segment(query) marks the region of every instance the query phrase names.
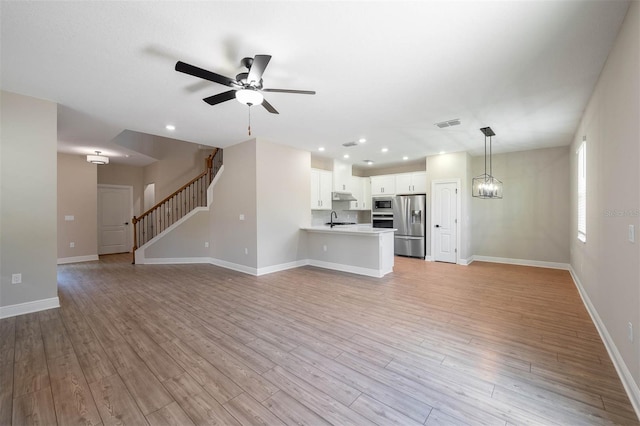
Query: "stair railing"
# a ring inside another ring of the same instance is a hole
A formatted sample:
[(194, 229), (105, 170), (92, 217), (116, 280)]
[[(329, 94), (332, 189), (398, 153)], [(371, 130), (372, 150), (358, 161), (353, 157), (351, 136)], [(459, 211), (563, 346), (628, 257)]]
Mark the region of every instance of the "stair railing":
[(135, 263), (135, 251), (183, 217), (197, 207), (207, 207), (207, 189), (222, 165), (222, 149), (215, 148), (212, 154), (205, 160), (206, 164), (205, 171), (145, 212), (138, 217), (133, 217), (132, 221), (134, 229), (133, 263)]

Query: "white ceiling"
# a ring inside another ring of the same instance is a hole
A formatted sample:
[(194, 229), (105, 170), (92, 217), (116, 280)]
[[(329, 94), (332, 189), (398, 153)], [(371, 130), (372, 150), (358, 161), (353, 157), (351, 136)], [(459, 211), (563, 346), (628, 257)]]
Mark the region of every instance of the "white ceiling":
[[(265, 87), (317, 90), (316, 96), (273, 93), (264, 95), (281, 114), (273, 116), (261, 107), (251, 108), (252, 136), (309, 150), (325, 146), (324, 156), (339, 157), (348, 152), (354, 165), (371, 158), (378, 165), (400, 162), (405, 155), (412, 159), (444, 151), (482, 153), (484, 140), (479, 127), (490, 126), (495, 130), (494, 153), (569, 144), (626, 12), (628, 1), (479, 1), (273, 2), (269, 1), (161, 2), (62, 1), (36, 2), (1, 1), (1, 89), (54, 101), (59, 105), (59, 151), (86, 154), (97, 148), (114, 157), (112, 161), (140, 165), (149, 160), (110, 141), (125, 129), (224, 148), (247, 139), (248, 108), (233, 100), (211, 107), (201, 99), (229, 88), (174, 71), (177, 59), (233, 78), (240, 70), (240, 58), (268, 53), (273, 57), (263, 76)], [(458, 118), (462, 125), (440, 130), (433, 123)], [(346, 149), (340, 145), (365, 136), (367, 143)], [(177, 126), (174, 132), (165, 131), (166, 123)]]

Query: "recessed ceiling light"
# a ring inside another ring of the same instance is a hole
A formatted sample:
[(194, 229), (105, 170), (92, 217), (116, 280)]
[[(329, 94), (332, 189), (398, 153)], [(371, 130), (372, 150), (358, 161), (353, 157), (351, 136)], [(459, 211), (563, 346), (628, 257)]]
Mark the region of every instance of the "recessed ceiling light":
[(349, 158), (349, 154), (344, 154), (343, 157), (344, 158), (346, 159)]
[(170, 131), (174, 131), (175, 130), (175, 126), (170, 124), (169, 124), (165, 126), (166, 129)]
[(407, 156), (403, 156), (402, 160), (403, 159), (404, 160), (408, 160), (409, 157)]
[(319, 146), (318, 151), (322, 151), (321, 152), (325, 150), (325, 148), (324, 147), (320, 147)]
[(383, 148), (382, 147), (381, 152), (384, 153), (388, 152), (388, 148)]
[(371, 160), (364, 160), (364, 162), (368, 165), (372, 165), (374, 162)]
[(366, 142), (366, 139), (364, 138), (360, 138), (358, 142), (361, 143), (361, 144)]
[(442, 155), (446, 153), (445, 151), (440, 151), (439, 154)]

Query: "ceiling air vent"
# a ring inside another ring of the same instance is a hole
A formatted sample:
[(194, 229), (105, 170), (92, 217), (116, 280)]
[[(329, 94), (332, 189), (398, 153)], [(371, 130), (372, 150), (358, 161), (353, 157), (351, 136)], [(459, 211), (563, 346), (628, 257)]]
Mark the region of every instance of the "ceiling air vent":
[(349, 141), (351, 142), (347, 142), (343, 144), (342, 145), (342, 146), (347, 147), (357, 146), (358, 144), (358, 143), (354, 141)]
[(444, 122), (435, 123), (436, 126), (440, 128), (445, 128), (454, 126), (459, 125), (461, 124), (460, 119), (451, 119), (453, 120), (442, 121)]

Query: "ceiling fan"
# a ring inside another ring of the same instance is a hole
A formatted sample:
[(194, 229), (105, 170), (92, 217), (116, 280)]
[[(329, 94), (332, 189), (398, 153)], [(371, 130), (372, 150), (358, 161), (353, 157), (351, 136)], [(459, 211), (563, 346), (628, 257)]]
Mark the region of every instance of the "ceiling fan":
[(271, 113), (275, 114), (279, 114), (277, 110), (268, 102), (264, 98), (262, 92), (273, 92), (314, 95), (317, 92), (306, 90), (277, 89), (263, 88), (263, 83), (262, 76), (271, 58), (271, 55), (257, 55), (253, 58), (247, 57), (242, 59), (241, 64), (248, 69), (246, 72), (239, 73), (234, 79), (179, 61), (175, 64), (175, 70), (184, 73), (221, 84), (232, 88), (233, 89), (203, 99), (207, 104), (214, 105), (236, 98), (240, 103), (250, 106), (262, 104), (265, 109)]

